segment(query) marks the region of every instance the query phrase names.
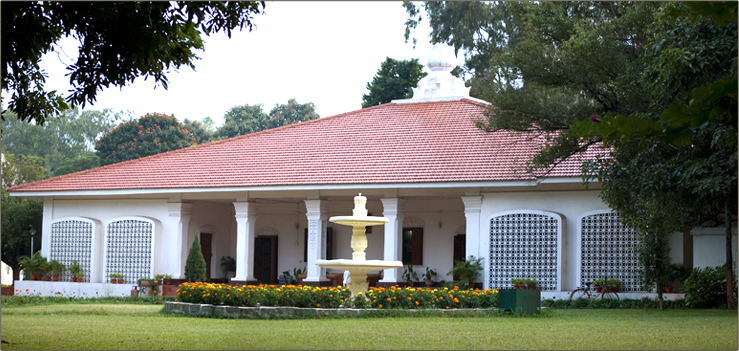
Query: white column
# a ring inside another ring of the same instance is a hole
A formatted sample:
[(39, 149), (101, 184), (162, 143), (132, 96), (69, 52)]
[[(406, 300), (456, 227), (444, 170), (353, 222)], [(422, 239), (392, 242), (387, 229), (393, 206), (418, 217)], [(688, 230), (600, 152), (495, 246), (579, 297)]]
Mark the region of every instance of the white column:
[(239, 281), (252, 281), (256, 280), (254, 276), (254, 268), (253, 264), (254, 260), (255, 232), (255, 228), (257, 204), (248, 202), (234, 202), (235, 214), (237, 225), (236, 256), (236, 275), (232, 280)]
[[(169, 215), (168, 220), (168, 234), (162, 249), (160, 252), (165, 256), (167, 272), (153, 272), (156, 273), (163, 273), (172, 274), (174, 279), (184, 279), (184, 264), (188, 253), (189, 243), (187, 242), (190, 217), (191, 210), (193, 205), (189, 203), (168, 203), (167, 206)], [(168, 247), (168, 250), (163, 248)]]
[(315, 265), (317, 259), (325, 259), (326, 247), (326, 232), (328, 215), (326, 209), (326, 202), (321, 200), (305, 200), (306, 208), (306, 214), (308, 222), (307, 260), (307, 277), (303, 280), (309, 282), (329, 281), (325, 276), (325, 268)]
[[(47, 258), (50, 257), (51, 241), (51, 223), (54, 219), (53, 216), (54, 202), (52, 197), (44, 197), (43, 208), (43, 213), (42, 228), (33, 228), (37, 231), (33, 238), (35, 247), (35, 242), (40, 241), (40, 252), (42, 256)], [(29, 252), (23, 253), (24, 256), (30, 254), (30, 249)]]
[[(404, 216), (404, 211), (406, 200), (397, 198), (381, 198), (383, 209), (383, 217), (388, 218), (389, 222), (384, 225), (384, 255), (383, 259), (386, 261), (402, 261), (402, 227)], [(400, 281), (398, 268), (394, 269), (388, 269), (383, 271), (383, 278), (378, 282), (385, 283), (396, 283)]]
[(465, 208), (466, 228), (465, 259), (472, 255), (479, 257), (483, 257), (483, 271), (481, 271), (483, 286), (486, 290), (489, 283), (486, 278), (489, 274), (489, 256), (483, 246), (484, 238), (480, 230), (480, 218), (482, 202), (482, 196), (464, 196), (462, 198)]

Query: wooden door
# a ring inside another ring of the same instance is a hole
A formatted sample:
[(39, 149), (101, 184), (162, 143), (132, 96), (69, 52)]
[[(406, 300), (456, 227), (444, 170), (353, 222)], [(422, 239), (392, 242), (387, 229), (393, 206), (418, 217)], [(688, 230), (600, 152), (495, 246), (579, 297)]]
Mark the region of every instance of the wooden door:
[(210, 281), (211, 275), (211, 270), (212, 248), (212, 234), (206, 233), (200, 233), (200, 242), (202, 253), (206, 263), (206, 276)]
[[(466, 234), (459, 234), (454, 236), (453, 251), (453, 260), (452, 265), (457, 261), (466, 261), (465, 255), (466, 251)], [(459, 280), (459, 277), (453, 276), (453, 280)]]
[(254, 267), (254, 274), (256, 279), (261, 283), (268, 284), (272, 284), (277, 282), (278, 275), (277, 274), (277, 236), (257, 236), (255, 240)]

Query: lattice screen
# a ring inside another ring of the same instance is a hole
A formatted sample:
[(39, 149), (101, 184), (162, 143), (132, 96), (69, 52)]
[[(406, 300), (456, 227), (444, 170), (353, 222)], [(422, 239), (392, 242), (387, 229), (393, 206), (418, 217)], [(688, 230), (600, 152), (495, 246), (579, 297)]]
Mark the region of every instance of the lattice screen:
[(123, 220), (115, 222), (109, 223), (106, 232), (107, 237), (106, 250), (106, 260), (104, 276), (103, 278), (105, 282), (110, 282), (109, 274), (112, 273), (124, 274), (126, 283), (135, 282), (139, 279), (144, 278), (150, 278), (152, 263), (153, 226), (150, 222), (139, 220)]
[(518, 278), (537, 279), (540, 290), (557, 290), (557, 270), (559, 230), (557, 219), (551, 216), (527, 213), (517, 213), (493, 217), (490, 222), (490, 272), (489, 279), (491, 288), (511, 288), (510, 279)]
[(592, 282), (597, 279), (620, 279), (622, 283), (621, 291), (639, 291), (639, 277), (637, 273), (639, 267), (635, 250), (638, 244), (636, 232), (631, 228), (626, 226), (621, 222), (617, 213), (601, 213), (583, 217), (581, 224), (581, 266), (580, 283)]
[[(55, 222), (51, 224), (51, 240), (49, 261), (56, 260), (68, 267), (75, 260), (77, 261), (85, 275), (83, 281), (90, 282), (91, 268), (90, 264), (91, 258), (93, 231), (93, 224), (89, 222), (77, 220), (65, 220)], [(71, 281), (71, 275), (67, 269), (61, 274), (60, 281)]]

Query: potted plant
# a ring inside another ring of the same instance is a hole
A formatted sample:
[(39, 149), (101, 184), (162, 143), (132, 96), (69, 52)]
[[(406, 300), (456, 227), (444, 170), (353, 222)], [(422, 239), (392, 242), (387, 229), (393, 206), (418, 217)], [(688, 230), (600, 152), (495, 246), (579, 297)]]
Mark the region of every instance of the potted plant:
[(606, 279), (603, 278), (603, 279), (594, 280), (593, 284), (595, 288), (596, 292), (600, 293), (602, 290), (605, 285), (606, 287)]
[(537, 280), (533, 279), (525, 279), (526, 284), (529, 290), (530, 289), (536, 289), (538, 283)]
[(620, 280), (618, 279), (609, 279), (605, 281), (606, 285), (608, 286), (610, 290), (614, 292), (618, 292), (619, 291), (622, 284)]
[(77, 282), (84, 282), (84, 279), (85, 273), (81, 271), (77, 274)]
[(80, 277), (81, 271), (81, 266), (79, 265), (77, 260), (73, 260), (69, 267), (68, 266), (69, 271), (72, 276), (72, 280), (73, 282), (77, 282), (78, 281), (78, 277)]
[(293, 269), (293, 273), (292, 275), (296, 284), (302, 284), (303, 279), (307, 278), (307, 267), (303, 267), (302, 269), (294, 268)]
[(417, 273), (414, 271), (412, 266), (410, 265), (404, 267), (404, 271), (402, 275), (402, 277), (407, 283), (409, 287), (413, 287), (413, 282), (419, 280)]
[(40, 258), (38, 266), (37, 276), (40, 280), (42, 276), (44, 278), (43, 279), (47, 281), (51, 281), (52, 275), (52, 273), (50, 265), (46, 258), (39, 256)]
[(429, 267), (426, 267), (426, 272), (422, 275), (423, 279), (424, 280), (427, 287), (432, 287), (434, 282), (433, 283), (433, 278), (437, 277), (437, 273), (435, 269), (433, 270), (429, 269)]
[(170, 285), (172, 277), (173, 277), (172, 274), (164, 274), (163, 277), (163, 281), (164, 285)]
[(235, 277), (236, 271), (236, 263), (235, 259), (230, 256), (223, 256), (221, 260), (221, 264), (224, 269), (226, 273), (226, 278), (229, 279)]
[(471, 281), (476, 278), (483, 268), (482, 263), (484, 258), (470, 255), (468, 259), (464, 261), (460, 260), (456, 260), (451, 271), (447, 273), (449, 275), (458, 276), (461, 281), (466, 281), (470, 288), (474, 288), (475, 284)]
[(36, 275), (39, 269), (40, 257), (41, 259), (40, 253), (37, 252), (30, 257), (24, 255), (19, 259), (19, 263), (23, 270), (27, 271), (29, 274), (29, 280), (37, 280), (41, 279)]
[(514, 289), (523, 289), (523, 285), (525, 281), (525, 279), (517, 278), (513, 278), (515, 279), (510, 279), (510, 284), (512, 284)]
[(54, 275), (53, 277), (53, 281), (59, 281), (60, 276), (65, 269), (66, 271), (66, 266), (56, 260), (52, 260), (49, 265), (51, 270)]
[(163, 280), (164, 276), (164, 274), (155, 274), (154, 279), (155, 281), (156, 279), (157, 284), (162, 285)]

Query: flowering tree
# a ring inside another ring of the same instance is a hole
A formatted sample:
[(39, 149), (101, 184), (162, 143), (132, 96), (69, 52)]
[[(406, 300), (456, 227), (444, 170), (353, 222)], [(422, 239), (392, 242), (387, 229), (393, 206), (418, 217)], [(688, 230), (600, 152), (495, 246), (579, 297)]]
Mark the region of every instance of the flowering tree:
[(195, 145), (196, 141), (189, 131), (184, 128), (181, 123), (172, 116), (156, 113), (149, 113), (137, 120), (123, 123), (103, 135), (94, 145), (102, 166), (123, 161), (130, 160)]

